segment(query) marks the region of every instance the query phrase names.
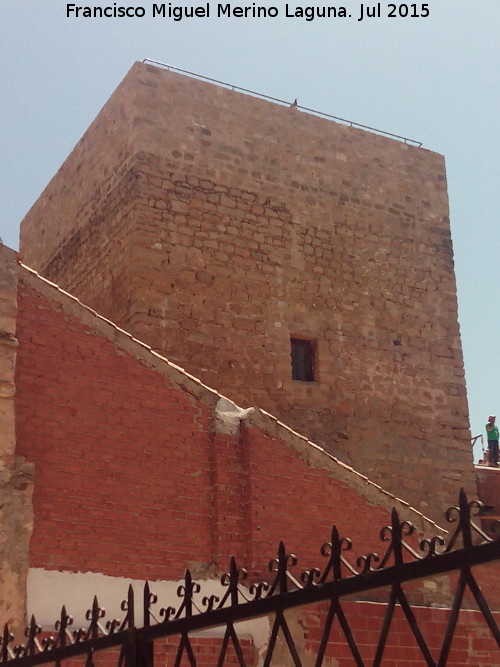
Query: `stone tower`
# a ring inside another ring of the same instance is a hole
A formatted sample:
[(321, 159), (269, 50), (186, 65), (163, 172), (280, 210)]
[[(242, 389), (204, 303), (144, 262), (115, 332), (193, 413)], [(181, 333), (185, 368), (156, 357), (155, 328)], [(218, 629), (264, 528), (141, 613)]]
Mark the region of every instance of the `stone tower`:
[(441, 155), (385, 137), (149, 65), (135, 64), (22, 222), (20, 251), (29, 265), (242, 406), (258, 405), (397, 495), (426, 511), (429, 498), (441, 509), (455, 499), (459, 486), (475, 492), (462, 353), (459, 332), (444, 160)]

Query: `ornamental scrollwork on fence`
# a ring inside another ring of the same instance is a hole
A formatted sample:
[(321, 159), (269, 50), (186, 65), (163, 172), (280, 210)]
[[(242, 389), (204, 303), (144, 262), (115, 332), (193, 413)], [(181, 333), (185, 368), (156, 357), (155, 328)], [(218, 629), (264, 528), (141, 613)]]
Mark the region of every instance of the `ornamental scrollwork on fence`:
[[(143, 617), (143, 629), (154, 628), (161, 630), (176, 622), (210, 615), (225, 610), (239, 610), (248, 605), (282, 597), (290, 600), (298, 593), (340, 583), (366, 579), (393, 568), (419, 562), (430, 562), (460, 549), (464, 550), (499, 541), (489, 537), (472, 519), (483, 511), (483, 505), (476, 500), (469, 502), (463, 489), (457, 505), (448, 509), (445, 515), (447, 523), (456, 524), (448, 543), (440, 536), (422, 539), (416, 548), (407, 540), (416, 534), (412, 522), (401, 519), (395, 508), (392, 512), (390, 524), (380, 529), (380, 540), (386, 551), (368, 553), (355, 559), (354, 565), (348, 557), (354, 546), (349, 538), (340, 536), (336, 525), (332, 527), (330, 541), (324, 543), (319, 550), (321, 556), (327, 562), (321, 567), (316, 566), (303, 570), (297, 578), (290, 571), (298, 565), (297, 555), (287, 553), (283, 541), (279, 544), (276, 557), (269, 562), (270, 581), (264, 580), (247, 585), (248, 570), (238, 567), (235, 557), (231, 558), (229, 568), (220, 578), (222, 594), (202, 595), (202, 585), (193, 580), (190, 570), (186, 570), (183, 582), (177, 588), (178, 603), (163, 606), (156, 612), (158, 597), (151, 591), (148, 581), (144, 585), (142, 605)], [(126, 598), (121, 605), (123, 619), (105, 620), (106, 613), (95, 596), (91, 608), (86, 611), (87, 627), (72, 629), (73, 619), (64, 606), (54, 625), (54, 632), (41, 638), (42, 630), (33, 615), (25, 631), (26, 641), (22, 644), (14, 644), (14, 636), (6, 623), (0, 638), (0, 663), (44, 654), (57, 653), (56, 663), (64, 649), (82, 644), (82, 653), (91, 654), (99, 639), (112, 637), (136, 628), (136, 604), (131, 584)], [(274, 631), (281, 627), (287, 637), (288, 629), (282, 613), (284, 606), (276, 617)], [(237, 644), (231, 617), (223, 622), (227, 626), (226, 637)], [(188, 636), (189, 628), (178, 631), (182, 634), (181, 648), (191, 652)], [(356, 590), (364, 590), (359, 585)]]

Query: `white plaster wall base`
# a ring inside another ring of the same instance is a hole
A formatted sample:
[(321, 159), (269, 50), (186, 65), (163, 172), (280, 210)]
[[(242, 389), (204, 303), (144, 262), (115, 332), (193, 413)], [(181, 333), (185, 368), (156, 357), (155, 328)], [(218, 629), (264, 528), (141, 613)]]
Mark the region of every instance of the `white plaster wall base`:
[[(99, 606), (105, 609), (104, 623), (115, 618), (122, 619), (125, 613), (121, 609), (121, 602), (127, 598), (129, 584), (133, 586), (136, 605), (136, 625), (141, 626), (143, 622), (142, 613), (142, 599), (145, 581), (108, 576), (92, 572), (80, 573), (53, 571), (40, 568), (30, 568), (27, 583), (27, 603), (28, 619), (33, 613), (37, 622), (45, 630), (51, 630), (58, 619), (63, 605), (73, 618), (73, 628), (85, 627), (89, 624), (85, 617), (86, 611), (91, 608), (94, 596), (98, 598)], [(270, 630), (269, 619), (266, 617), (236, 624), (235, 627), (239, 637), (251, 637), (260, 656), (262, 656), (268, 643)], [(182, 601), (177, 596), (177, 589), (185, 582), (179, 581), (157, 581), (149, 582), (151, 592), (158, 596), (158, 603), (154, 609), (157, 616), (161, 607), (173, 606), (177, 608)], [(196, 580), (201, 586), (201, 591), (194, 598), (201, 609), (203, 596), (217, 595), (220, 599), (227, 590), (216, 580)], [(195, 636), (222, 636), (226, 628), (214, 628), (203, 632), (191, 633)], [(263, 664), (260, 658), (259, 665)]]

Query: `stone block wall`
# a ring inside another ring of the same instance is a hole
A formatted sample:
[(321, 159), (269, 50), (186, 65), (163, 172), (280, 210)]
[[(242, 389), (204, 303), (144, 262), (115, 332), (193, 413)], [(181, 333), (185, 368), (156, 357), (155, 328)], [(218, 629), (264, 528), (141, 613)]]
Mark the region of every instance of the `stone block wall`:
[[(136, 64), (22, 223), (21, 249), (30, 265), (243, 406), (258, 405), (328, 449), (366, 475), (428, 513), (430, 497), (441, 510), (453, 502), (461, 485), (475, 493), (466, 393), (459, 331), (444, 161), (441, 155), (153, 67)], [(309, 339), (315, 348), (315, 382), (291, 380), (290, 337)], [(121, 149), (106, 146), (119, 133)]]
[(29, 562), (28, 547), (32, 529), (32, 514), (33, 466), (15, 453), (16, 442), (15, 411), (14, 403), (16, 358), (18, 343), (16, 336), (17, 300), (16, 296), (17, 284), (18, 259), (15, 252), (7, 248), (0, 242), (0, 592), (0, 617), (17, 631), (22, 630), (26, 619), (25, 607), (26, 583)]

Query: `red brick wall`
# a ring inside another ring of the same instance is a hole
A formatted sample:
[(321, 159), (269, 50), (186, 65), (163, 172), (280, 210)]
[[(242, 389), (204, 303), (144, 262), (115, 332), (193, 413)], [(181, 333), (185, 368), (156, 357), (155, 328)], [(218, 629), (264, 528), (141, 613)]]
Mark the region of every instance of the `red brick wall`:
[[(214, 667), (217, 663), (222, 643), (222, 637), (196, 636), (190, 638), (191, 647), (195, 656), (197, 667)], [(176, 657), (180, 639), (178, 635), (154, 642), (154, 664), (163, 667), (173, 667), (176, 663)], [(114, 648), (92, 654), (92, 661), (95, 667), (116, 667), (119, 659), (119, 651)], [(252, 667), (257, 664), (252, 638), (240, 637), (240, 644), (245, 661), (248, 667)], [(228, 667), (240, 665), (239, 661), (231, 641), (230, 641), (227, 650), (224, 665)], [(86, 655), (80, 658), (74, 658), (63, 662), (68, 667), (86, 667)], [(180, 663), (180, 667), (190, 667), (191, 663), (186, 650), (184, 650), (183, 658)]]
[(19, 293), (17, 388), (17, 428), (18, 452), (35, 463), (36, 477), (34, 497), (35, 525), (31, 546), (31, 566), (54, 569), (90, 571), (135, 578), (178, 578), (185, 565), (193, 560), (206, 563), (212, 560), (211, 512), (211, 472), (208, 423), (211, 417), (209, 406), (167, 384), (162, 376), (147, 368), (104, 338), (95, 335), (77, 320), (61, 312), (42, 295), (22, 287)]
[[(378, 530), (389, 521), (391, 498), (353, 472), (345, 478), (357, 481), (357, 486), (339, 480), (336, 464), (304, 442), (301, 451), (254, 426), (230, 436), (213, 430), (214, 404), (200, 399), (137, 359), (54, 302), (24, 282), (19, 291), (17, 390), (16, 399), (18, 451), (35, 464), (36, 480), (34, 499), (35, 525), (31, 548), (30, 567), (97, 572), (121, 577), (178, 579), (188, 565), (200, 579), (213, 568), (227, 569), (229, 555), (236, 554), (239, 564), (261, 574), (283, 538), (288, 550), (296, 551), (304, 567), (318, 564), (320, 545), (329, 539), (333, 521), (338, 524), (340, 533), (353, 539), (358, 555), (379, 547)], [(87, 317), (90, 311), (76, 305)]]
[[(487, 667), (499, 664), (500, 651), (484, 619), (479, 612), (467, 610), (460, 612), (459, 619), (447, 663), (448, 667), (456, 666)], [(365, 664), (372, 664), (384, 619), (386, 609), (384, 605), (360, 602), (353, 603), (343, 602), (342, 607), (351, 628), (353, 636)], [(404, 665), (415, 667), (426, 665), (411, 629), (400, 607), (396, 607), (382, 660), (383, 667), (400, 667)], [(413, 611), (421, 632), (433, 658), (437, 664), (450, 615), (450, 610), (439, 608), (413, 607)], [(335, 659), (335, 667), (351, 667), (354, 663), (352, 655), (336, 617), (333, 624), (326, 656)], [(325, 607), (321, 614), (316, 611), (305, 613), (305, 651), (313, 656), (317, 653), (323, 631), (325, 615)], [(500, 622), (500, 614), (496, 613), (496, 622)]]
[[(222, 638), (200, 637), (191, 638), (191, 645), (199, 667), (212, 667), (217, 664), (222, 644)], [(155, 642), (154, 650), (155, 664), (169, 667), (174, 665), (179, 643), (179, 637), (174, 636), (165, 641), (161, 641)], [(241, 647), (245, 661), (249, 666), (258, 664), (255, 657), (253, 643), (251, 638), (239, 638)], [(231, 666), (240, 664), (233, 646), (231, 640), (228, 646), (224, 665)], [(192, 664), (188, 659), (187, 651), (185, 650), (183, 659), (180, 664), (180, 667), (188, 667)]]
[[(68, 297), (67, 301), (42, 281), (22, 280), (18, 296), (19, 311), (18, 330), (19, 347), (16, 374), (17, 450), (35, 465), (34, 530), (30, 546), (30, 567), (58, 570), (88, 571), (135, 579), (180, 579), (186, 566), (192, 568), (195, 578), (203, 579), (227, 568), (229, 555), (236, 555), (239, 565), (248, 567), (252, 577), (271, 578), (266, 568), (282, 539), (288, 552), (295, 552), (300, 559), (295, 574), (313, 566), (325, 567), (319, 546), (329, 540), (332, 523), (337, 524), (341, 536), (353, 539), (350, 561), (373, 550), (384, 553), (378, 530), (389, 523), (390, 498), (367, 480), (332, 462), (326, 455), (280, 426), (281, 437), (261, 430), (258, 415), (247, 419), (248, 426), (231, 435), (215, 431), (214, 408), (217, 395), (205, 390), (212, 400), (205, 400), (134, 356), (130, 350), (141, 347)], [(449, 600), (446, 580), (426, 600)], [(411, 597), (416, 602), (424, 601), (422, 590), (413, 589)], [(113, 330), (116, 340), (102, 334), (102, 327)], [(491, 577), (483, 577), (489, 595), (495, 582), (488, 583)], [(50, 298), (51, 290), (59, 296), (57, 301)]]
[[(498, 664), (500, 651), (483, 617), (477, 611), (463, 610), (460, 614), (447, 662), (447, 667), (491, 667)], [(342, 607), (357, 647), (365, 664), (372, 665), (384, 620), (386, 609), (385, 605), (371, 603), (342, 601)], [(397, 606), (391, 623), (382, 660), (382, 667), (418, 667), (427, 665), (401, 608)], [(313, 608), (303, 609), (298, 612), (286, 612), (285, 616), (297, 649), (304, 665), (313, 663), (319, 649), (323, 632), (327, 609), (326, 605)], [(451, 612), (442, 608), (413, 607), (412, 610), (431, 655), (437, 664)], [(353, 667), (354, 658), (336, 617), (333, 623), (325, 656), (325, 664), (333, 664), (337, 667)], [(212, 667), (217, 663), (222, 643), (222, 637), (197, 636), (189, 638), (198, 667)], [(154, 664), (159, 665), (174, 665), (180, 639), (179, 634), (154, 642)], [(272, 665), (291, 665), (292, 661), (280, 630), (272, 661)], [(118, 651), (113, 649), (95, 653), (92, 658), (96, 667), (116, 667)], [(256, 651), (252, 639), (242, 635), (239, 639), (246, 663), (249, 667), (257, 665)], [(240, 664), (230, 641), (224, 665), (236, 665)], [(84, 657), (67, 661), (68, 667), (84, 667)], [(184, 658), (180, 663), (182, 667), (190, 664), (184, 650)], [(500, 614), (496, 613), (496, 622), (500, 623)]]
[(320, 545), (330, 540), (332, 524), (336, 524), (341, 536), (351, 538), (354, 545), (353, 553), (359, 555), (380, 549), (379, 530), (390, 522), (389, 512), (385, 509), (372, 505), (355, 490), (333, 478), (320, 469), (312, 468), (306, 460), (291, 449), (284, 449), (277, 438), (272, 437), (255, 428), (246, 429), (247, 450), (249, 461), (248, 479), (251, 486), (249, 512), (252, 522), (252, 567), (258, 570), (263, 563), (259, 561), (266, 552), (267, 543), (277, 547), (280, 540), (284, 541), (287, 553), (294, 552), (299, 558), (299, 565), (305, 568), (327, 564), (320, 554)]
[[(279, 539), (284, 541), (287, 553), (295, 553), (299, 559), (297, 567), (290, 570), (297, 578), (303, 570), (314, 566), (324, 569), (328, 560), (320, 555), (321, 544), (330, 541), (332, 524), (336, 524), (341, 538), (351, 538), (352, 550), (344, 552), (346, 559), (356, 568), (356, 558), (375, 552), (382, 558), (389, 544), (380, 539), (380, 530), (390, 523), (389, 511), (375, 504), (368, 485), (363, 498), (352, 486), (331, 477), (326, 471), (310, 465), (307, 458), (290, 449), (284, 448), (278, 439), (252, 427), (245, 430), (247, 442), (249, 501), (247, 512), (252, 525), (248, 564), (251, 574), (262, 577), (262, 570), (267, 564), (262, 557), (278, 545)], [(451, 577), (445, 576), (434, 580), (433, 585), (424, 588), (421, 581), (407, 583), (404, 588), (414, 604), (447, 604), (451, 601), (450, 590), (454, 590), (458, 573), (453, 573)], [(475, 569), (474, 574), (492, 608), (498, 608), (500, 600), (500, 583), (493, 573), (498, 564), (493, 564)], [(364, 595), (363, 599), (386, 600), (386, 592), (377, 590)], [(418, 550), (419, 527), (415, 522), (416, 532), (405, 540)], [(467, 588), (465, 595), (468, 604), (476, 605)], [(426, 528), (426, 537), (439, 533)], [(457, 524), (448, 524), (447, 528), (452, 534)]]

